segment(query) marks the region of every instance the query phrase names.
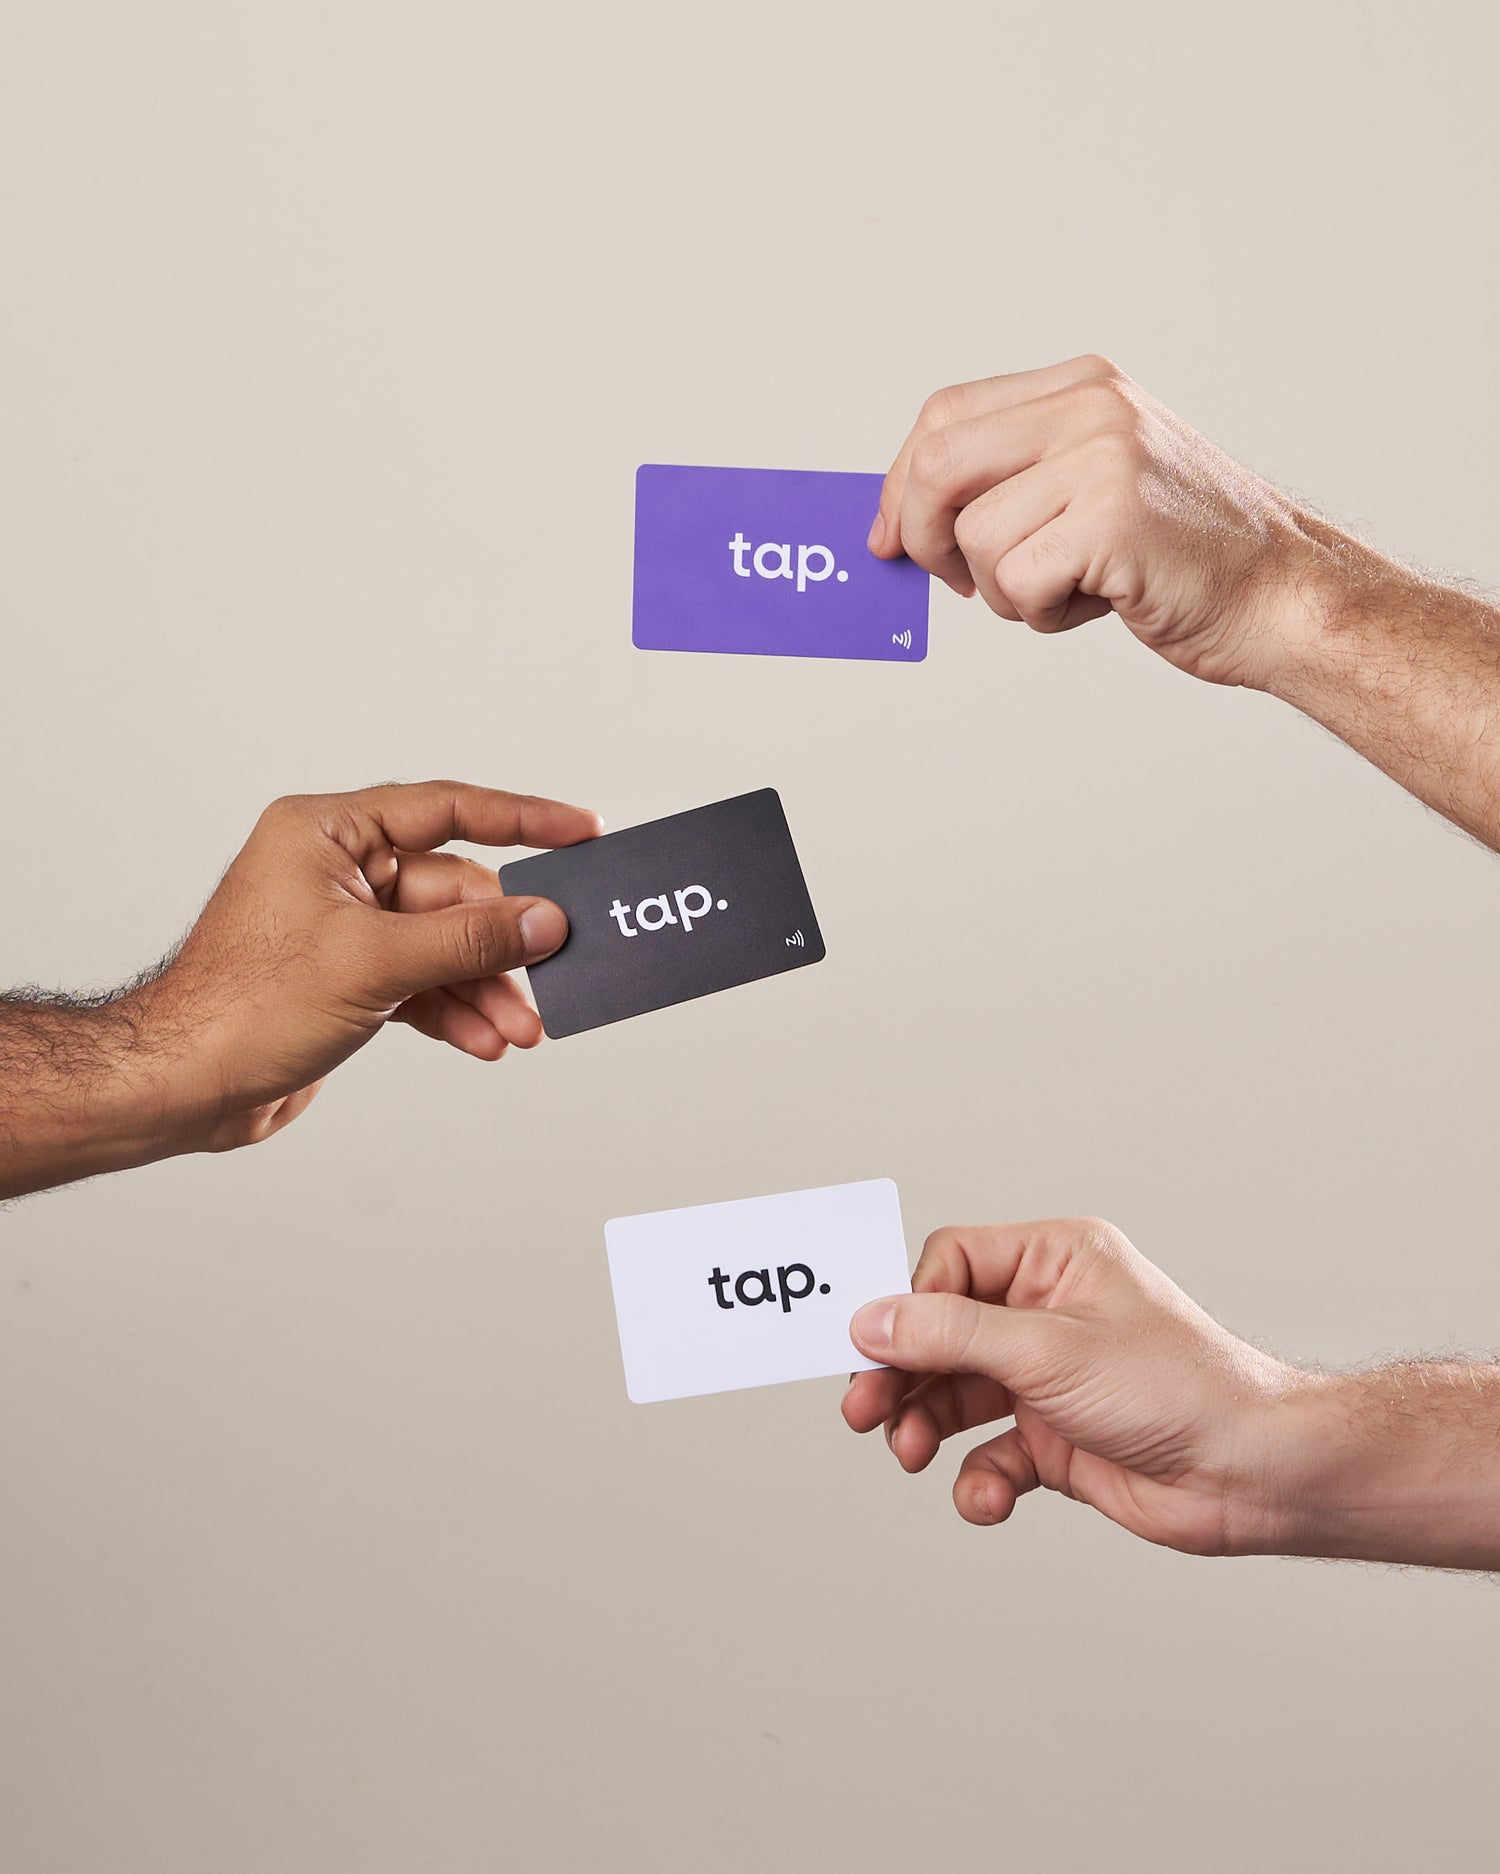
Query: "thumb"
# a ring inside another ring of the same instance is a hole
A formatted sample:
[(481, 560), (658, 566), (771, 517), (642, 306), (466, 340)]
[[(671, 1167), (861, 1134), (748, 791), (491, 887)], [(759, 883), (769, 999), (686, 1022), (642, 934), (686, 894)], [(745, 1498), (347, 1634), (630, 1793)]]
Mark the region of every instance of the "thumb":
[(386, 946), (385, 967), (386, 986), (393, 1000), (402, 1001), (423, 991), (504, 973), (525, 964), (539, 962), (559, 949), (568, 937), (568, 922), (561, 908), (547, 899), (496, 897), (460, 903), (427, 913), (383, 913)]
[(923, 1293), (871, 1302), (856, 1312), (849, 1328), (853, 1342), (868, 1357), (910, 1372), (967, 1373), (987, 1376), (1014, 1390), (1024, 1390), (1050, 1352), (1055, 1351), (1058, 1321), (1040, 1311), (1009, 1308), (950, 1293)]

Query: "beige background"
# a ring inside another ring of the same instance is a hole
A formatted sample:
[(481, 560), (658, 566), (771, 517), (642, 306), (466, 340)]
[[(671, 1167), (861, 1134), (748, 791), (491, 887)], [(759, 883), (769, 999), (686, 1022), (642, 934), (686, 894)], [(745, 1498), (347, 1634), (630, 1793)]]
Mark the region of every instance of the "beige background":
[(825, 966), (484, 1068), (395, 1032), (346, 1067), (308, 1118), (262, 1153), (164, 1165), (0, 1214), (0, 1861), (27, 1874), (533, 1870), (1461, 1868), (1492, 1859), (1496, 1598), (1487, 1583), (1268, 1561), (1211, 1564), (1151, 1551), (1066, 1501), (1030, 1498), (1002, 1531), (962, 1526), (947, 1501), (956, 1455), (916, 1482), (840, 1425), (836, 1382), (642, 1410), (623, 1397), (601, 1239), (608, 1214), (885, 1174), (901, 1185), (912, 1249), (939, 1222), (1079, 1210), (1105, 1213), (1234, 1327), (1296, 1354), (1334, 1359), (1500, 1337), (1495, 1155), (1500, 871), (1331, 740), (1267, 700), (1193, 686), (1106, 624), (1047, 642), (937, 593), (930, 662), (916, 669), (640, 656), (628, 643), (631, 472), (644, 459), (878, 469), (936, 384), (1102, 348), (1229, 448), (1394, 549), (1481, 580), (1497, 576), (1493, 8), (1115, 7), (166, 4), (0, 10), (0, 781), (5, 799), (0, 980), (106, 984), (155, 957), (185, 925), (267, 798), (438, 772), (581, 798), (621, 825), (771, 782), (781, 788), (828, 937)]

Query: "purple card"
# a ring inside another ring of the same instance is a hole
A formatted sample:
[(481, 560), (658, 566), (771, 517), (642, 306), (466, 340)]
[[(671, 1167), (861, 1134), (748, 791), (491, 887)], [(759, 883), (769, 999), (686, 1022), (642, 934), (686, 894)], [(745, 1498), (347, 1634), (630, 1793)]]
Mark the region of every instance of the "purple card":
[(915, 662), (926, 658), (930, 578), (913, 561), (878, 561), (865, 545), (884, 478), (873, 474), (646, 465), (637, 472), (633, 642), (642, 649)]

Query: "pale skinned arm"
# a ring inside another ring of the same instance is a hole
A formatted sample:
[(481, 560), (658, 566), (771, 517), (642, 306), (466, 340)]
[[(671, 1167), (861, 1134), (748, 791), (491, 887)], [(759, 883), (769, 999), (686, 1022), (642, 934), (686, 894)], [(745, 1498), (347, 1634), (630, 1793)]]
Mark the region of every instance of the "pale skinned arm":
[(483, 1061), (536, 1045), (543, 1035), (538, 1017), (508, 972), (553, 953), (568, 934), (564, 913), (547, 899), (504, 897), (494, 870), (434, 849), (455, 838), (492, 846), (561, 846), (591, 838), (601, 830), (597, 815), (559, 803), (450, 781), (279, 800), (266, 810), (176, 955), (161, 970), (116, 996), (81, 1001), (32, 993), (0, 998), (0, 1199), (186, 1152), (224, 1150), (269, 1138), (307, 1107), (328, 1074), (394, 1019)]
[(1047, 1488), (1079, 1500), (1146, 1540), (1198, 1555), (1284, 1554), (1485, 1570), (1500, 1569), (1500, 1365), (1409, 1360), (1354, 1374), (1307, 1373), (1249, 1345), (1218, 1325), (1109, 1225), (1092, 1219), (940, 1229), (927, 1241), (910, 1295), (870, 1304), (855, 1316), (850, 1335), (861, 1353), (891, 1365), (853, 1377), (842, 1406), (856, 1432), (882, 1427), (903, 1470), (922, 1471), (949, 1437), (1010, 1421), (964, 1455), (953, 1492), (958, 1512), (976, 1526), (1002, 1523), (1028, 1492)]
[(996, 614), (1050, 634), (1114, 611), (1138, 639), (1176, 666), (1207, 681), (1269, 691), (1318, 720), (1418, 797), (1493, 848), (1500, 849), (1500, 612), (1491, 602), (1400, 565), (1328, 523), (1226, 455), (1103, 358), (1088, 355), (1060, 365), (951, 387), (930, 396), (887, 476), (869, 545), (884, 558), (904, 553), (966, 597), (976, 591)]

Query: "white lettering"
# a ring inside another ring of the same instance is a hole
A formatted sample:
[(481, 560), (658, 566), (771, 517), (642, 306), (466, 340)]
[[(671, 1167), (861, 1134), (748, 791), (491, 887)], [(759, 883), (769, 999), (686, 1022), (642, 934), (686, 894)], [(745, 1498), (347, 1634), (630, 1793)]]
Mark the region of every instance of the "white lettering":
[[(798, 592), (804, 592), (809, 581), (820, 582), (830, 577), (835, 567), (835, 558), (831, 551), (820, 543), (797, 547), (797, 560), (796, 583)], [(821, 570), (813, 571), (808, 563), (813, 555), (821, 556)]]
[[(700, 884), (676, 890), (673, 895), (684, 931), (689, 933), (693, 927), (693, 919), (705, 916), (713, 907), (713, 898), (709, 891)], [(686, 900), (693, 895), (700, 901), (690, 908)]]
[[(658, 930), (669, 924), (676, 925), (677, 921), (671, 910), (665, 894), (648, 898), (637, 904), (635, 911), (636, 918), (641, 930), (647, 932)], [(659, 915), (648, 921), (647, 912), (654, 907), (659, 908)]]
[[(793, 577), (790, 544), (764, 543), (755, 549), (752, 562), (757, 574), (764, 578)], [(779, 556), (779, 562), (774, 568), (767, 565), (767, 557), (773, 554)]]

